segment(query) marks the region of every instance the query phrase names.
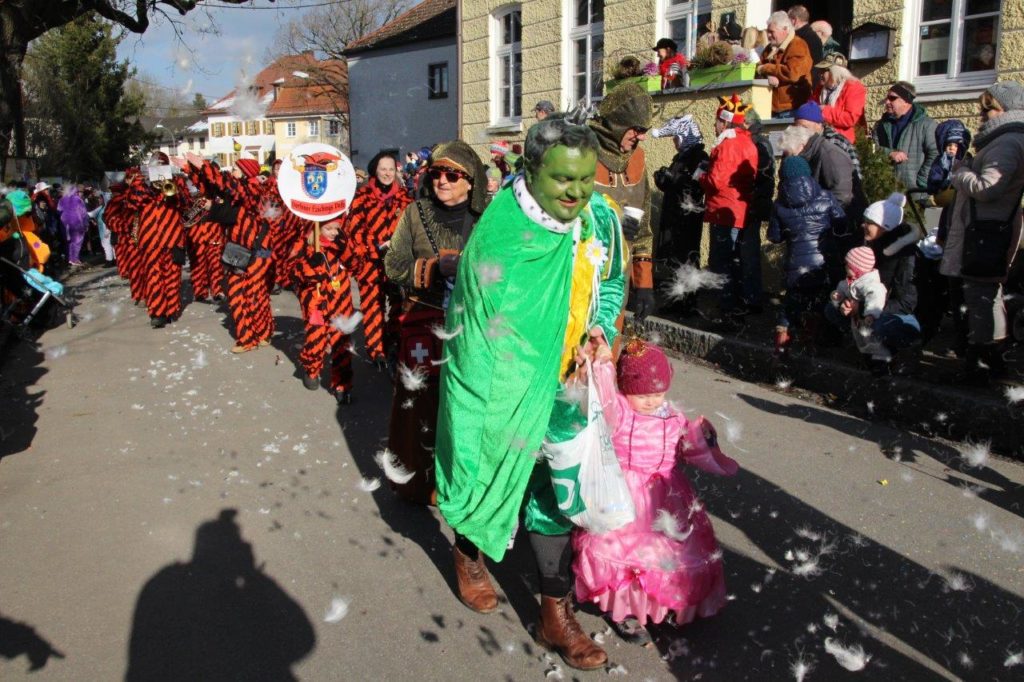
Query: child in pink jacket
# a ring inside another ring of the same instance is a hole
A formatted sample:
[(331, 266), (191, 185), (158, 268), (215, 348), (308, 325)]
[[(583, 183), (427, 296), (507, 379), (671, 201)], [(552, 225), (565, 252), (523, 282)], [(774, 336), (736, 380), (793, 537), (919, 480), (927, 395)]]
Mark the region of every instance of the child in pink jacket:
[(684, 463), (718, 475), (734, 475), (739, 465), (719, 450), (715, 430), (702, 416), (692, 421), (665, 400), (674, 373), (668, 359), (658, 347), (637, 338), (627, 343), (619, 360), (617, 375), (608, 347), (602, 347), (592, 369), (617, 454), (636, 509), (635, 521), (616, 531), (597, 535), (578, 528), (573, 537), (577, 599), (595, 603), (625, 640), (645, 644), (651, 640), (644, 626), (649, 621), (660, 624), (671, 612), (677, 625), (715, 614), (725, 603), (725, 587), (721, 556), (710, 521), (683, 470)]

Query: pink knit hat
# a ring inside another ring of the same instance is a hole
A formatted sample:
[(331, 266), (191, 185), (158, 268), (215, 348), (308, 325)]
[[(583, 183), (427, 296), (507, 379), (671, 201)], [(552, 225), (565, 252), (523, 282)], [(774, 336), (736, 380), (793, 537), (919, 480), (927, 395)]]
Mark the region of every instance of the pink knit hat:
[(868, 272), (875, 268), (875, 259), (874, 252), (868, 247), (862, 246), (851, 249), (847, 254), (845, 260), (846, 264), (850, 267), (854, 274), (858, 278)]
[(673, 375), (673, 368), (667, 357), (660, 348), (641, 339), (632, 339), (625, 344), (618, 362), (617, 373), (619, 389), (624, 395), (641, 395), (668, 392)]

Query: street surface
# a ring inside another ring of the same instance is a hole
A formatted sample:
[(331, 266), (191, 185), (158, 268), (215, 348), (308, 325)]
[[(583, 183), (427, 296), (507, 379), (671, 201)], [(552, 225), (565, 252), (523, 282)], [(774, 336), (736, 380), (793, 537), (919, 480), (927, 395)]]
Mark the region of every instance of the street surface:
[[(491, 568), (506, 602), (491, 616), (471, 613), (454, 597), (449, 531), (435, 511), (396, 501), (372, 455), (383, 446), (390, 406), (390, 384), (365, 361), (357, 361), (356, 403), (340, 409), (327, 391), (306, 392), (294, 371), (302, 332), (297, 302), (288, 292), (274, 298), (279, 330), (271, 347), (233, 357), (224, 310), (192, 302), (175, 325), (154, 331), (113, 271), (92, 269), (78, 276), (80, 325), (47, 331), (36, 350), (22, 342), (7, 352), (0, 373), (0, 679), (95, 681), (124, 679), (253, 680), (499, 680), (597, 679), (616, 674), (639, 680), (842, 680), (1024, 680), (1024, 467), (974, 450), (970, 467), (955, 444), (925, 439), (828, 410), (777, 389), (748, 384), (678, 360), (671, 399), (716, 424), (725, 451), (740, 461), (741, 472), (730, 480), (692, 473), (722, 545), (731, 601), (718, 616), (683, 627), (658, 626), (654, 648), (622, 644), (594, 612), (579, 614), (584, 629), (602, 638), (611, 658), (608, 672), (576, 673), (535, 645), (528, 631), (538, 612), (530, 551), (523, 535), (504, 563)], [(366, 493), (364, 479), (381, 479), (380, 489)]]

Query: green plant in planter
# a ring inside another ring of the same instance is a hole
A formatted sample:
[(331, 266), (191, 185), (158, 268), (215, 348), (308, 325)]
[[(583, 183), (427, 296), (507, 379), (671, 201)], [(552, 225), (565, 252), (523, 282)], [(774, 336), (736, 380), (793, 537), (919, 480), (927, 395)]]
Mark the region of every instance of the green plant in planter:
[(868, 203), (885, 200), (892, 192), (904, 192), (906, 188), (896, 177), (889, 156), (875, 143), (873, 139), (858, 130), (856, 134), (854, 146), (861, 163), (861, 177), (863, 190)]
[(730, 64), (733, 62), (733, 51), (731, 45), (725, 42), (717, 42), (698, 49), (690, 62), (690, 69), (698, 69)]

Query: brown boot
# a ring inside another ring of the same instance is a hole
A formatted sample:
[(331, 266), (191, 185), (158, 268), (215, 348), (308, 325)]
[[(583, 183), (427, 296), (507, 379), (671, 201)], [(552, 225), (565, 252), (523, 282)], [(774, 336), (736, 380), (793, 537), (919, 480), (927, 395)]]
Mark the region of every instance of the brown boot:
[(540, 621), (538, 625), (536, 640), (539, 645), (560, 654), (567, 665), (580, 670), (591, 670), (603, 667), (607, 661), (607, 654), (585, 634), (575, 617), (572, 608), (572, 598), (571, 594), (561, 599), (542, 595)]
[(457, 579), (460, 600), (468, 607), (477, 612), (486, 614), (496, 610), (498, 601), (496, 593), (492, 585), (481, 553), (476, 561), (471, 560), (456, 547), (454, 547), (455, 570)]

